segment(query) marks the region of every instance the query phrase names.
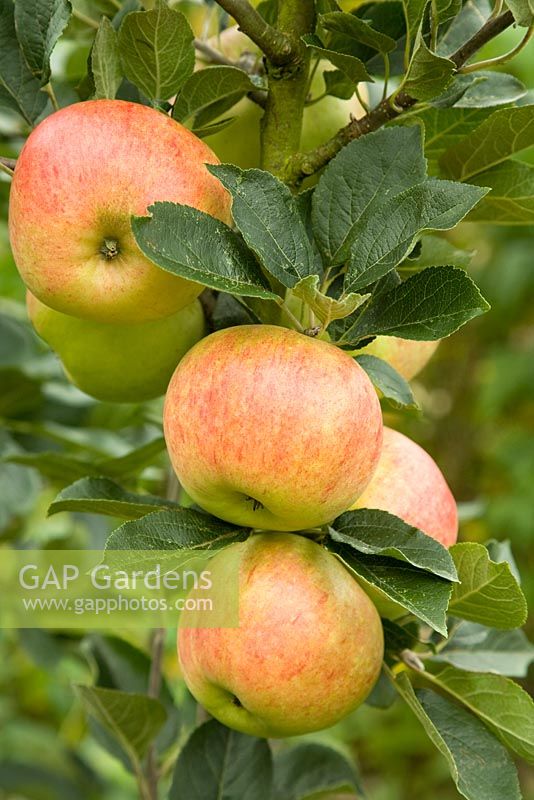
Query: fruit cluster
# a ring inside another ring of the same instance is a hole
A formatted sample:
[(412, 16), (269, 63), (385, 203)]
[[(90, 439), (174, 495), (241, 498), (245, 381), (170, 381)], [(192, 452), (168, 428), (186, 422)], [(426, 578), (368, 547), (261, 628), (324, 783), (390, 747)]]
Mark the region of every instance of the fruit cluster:
[[(196, 698), (219, 720), (241, 731), (264, 736), (286, 736), (330, 726), (364, 701), (379, 676), (383, 655), (383, 636), (379, 615), (371, 600), (340, 561), (319, 544), (321, 528), (345, 511), (364, 507), (387, 510), (449, 547), (457, 538), (457, 518), (455, 501), (436, 463), (417, 444), (383, 425), (379, 399), (366, 373), (350, 355), (326, 341), (269, 324), (233, 327), (205, 336), (204, 319), (197, 297), (204, 287), (156, 268), (138, 249), (130, 228), (130, 216), (143, 214), (154, 201), (169, 201), (191, 206), (230, 223), (231, 198), (204, 165), (218, 161), (209, 148), (174, 120), (145, 106), (118, 101), (92, 101), (70, 106), (47, 118), (29, 137), (16, 166), (10, 201), (10, 234), (15, 261), (28, 288), (28, 311), (38, 333), (58, 352), (73, 383), (98, 398), (117, 401), (139, 400), (165, 394), (164, 431), (171, 460), (181, 486), (202, 509), (230, 522), (253, 529), (253, 535), (220, 551), (211, 562), (213, 575), (239, 574), (240, 628), (201, 629), (184, 613), (177, 640), (183, 676)], [(375, 339), (367, 351), (387, 358), (409, 378), (430, 358), (435, 344)]]

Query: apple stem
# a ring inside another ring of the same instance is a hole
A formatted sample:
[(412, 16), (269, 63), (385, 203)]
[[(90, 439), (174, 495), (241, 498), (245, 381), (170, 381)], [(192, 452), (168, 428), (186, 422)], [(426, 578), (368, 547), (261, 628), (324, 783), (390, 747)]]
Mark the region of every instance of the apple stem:
[(0, 172), (1, 172), (9, 176), (9, 177), (13, 177), (14, 173), (14, 171), (6, 162), (10, 161), (9, 160), (0, 158)]

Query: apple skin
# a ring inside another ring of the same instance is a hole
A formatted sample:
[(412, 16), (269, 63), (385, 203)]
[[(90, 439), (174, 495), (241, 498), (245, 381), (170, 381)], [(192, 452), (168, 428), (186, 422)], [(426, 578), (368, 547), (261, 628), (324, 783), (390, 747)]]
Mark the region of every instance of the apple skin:
[(195, 628), (195, 611), (181, 614), (178, 636), (178, 650), (182, 673), (189, 690), (210, 714), (229, 727), (248, 734), (263, 737), (280, 737), (298, 735), (330, 727), (356, 708), (364, 701), (378, 678), (383, 658), (383, 634), (379, 615), (369, 598), (338, 559), (310, 539), (294, 534), (267, 532), (253, 535), (245, 542), (229, 546), (217, 554), (208, 566), (215, 587), (210, 595), (219, 608), (224, 608), (226, 592), (218, 597), (217, 586), (222, 593), (230, 580), (239, 580), (239, 628)]
[(370, 344), (355, 352), (355, 355), (366, 354), (378, 357), (389, 363), (401, 376), (410, 381), (426, 366), (439, 345), (439, 341), (418, 341), (386, 336), (377, 336)]
[(378, 466), (369, 485), (350, 509), (371, 508), (384, 510), (401, 518), (408, 524), (416, 527), (448, 548), (456, 542), (458, 533), (458, 519), (456, 502), (441, 471), (428, 453), (416, 443), (399, 432), (385, 426), (383, 430), (383, 446)]
[[(204, 139), (223, 163), (235, 164), (243, 169), (260, 167), (260, 127), (263, 111), (257, 104), (247, 98), (243, 99), (224, 114), (222, 118), (236, 117), (231, 126)], [(304, 109), (301, 142), (301, 150), (306, 151), (314, 149), (336, 134), (340, 128), (349, 123), (351, 114), (357, 118), (365, 113), (355, 95), (347, 101), (328, 95), (319, 102)], [(232, 60), (237, 60), (243, 52), (258, 53), (257, 49), (250, 39), (236, 27), (232, 27), (210, 40), (210, 44)], [(329, 62), (323, 61), (312, 82), (311, 92), (314, 97), (323, 93), (325, 88), (323, 72), (335, 69)]]
[[(189, 304), (203, 290), (201, 285), (180, 278), (155, 266), (139, 251), (130, 226), (131, 215), (146, 215), (148, 206), (156, 201), (169, 201), (190, 205), (230, 223), (231, 197), (208, 171), (204, 163), (219, 163), (212, 151), (188, 130), (164, 114), (142, 105), (118, 100), (94, 100), (71, 105), (48, 117), (31, 133), (17, 162), (11, 188), (9, 220), (11, 245), (16, 264), (30, 291), (49, 307), (72, 315), (104, 322), (135, 323), (158, 319), (174, 313)], [(106, 241), (117, 244), (119, 253), (108, 259), (102, 252)]]
[(157, 321), (121, 325), (97, 322), (70, 316), (49, 308), (27, 291), (27, 306), (30, 319), (36, 331), (59, 356), (69, 379), (81, 390), (99, 400), (114, 402), (139, 402), (163, 395), (177, 364), (185, 354), (206, 332), (203, 310), (198, 300), (170, 316)]
[(379, 402), (371, 382), (356, 362), (339, 348), (288, 329), (269, 325), (246, 325), (218, 331), (197, 344), (180, 363), (168, 387), (164, 410), (164, 431), (170, 458), (181, 485), (199, 506), (225, 520), (254, 528), (281, 530), (300, 530), (325, 524), (347, 509), (359, 496), (371, 478), (381, 453), (382, 421)]

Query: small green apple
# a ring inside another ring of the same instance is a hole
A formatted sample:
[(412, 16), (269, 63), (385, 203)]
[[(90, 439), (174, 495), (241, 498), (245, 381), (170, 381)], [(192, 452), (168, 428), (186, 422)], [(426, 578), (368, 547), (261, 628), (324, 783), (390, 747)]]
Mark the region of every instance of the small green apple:
[(28, 137), (16, 165), (10, 193), (9, 223), (11, 246), (18, 269), (29, 290), (49, 307), (67, 314), (103, 322), (137, 323), (169, 316), (187, 305), (203, 291), (201, 285), (157, 268), (138, 248), (131, 227), (131, 215), (146, 215), (148, 206), (158, 200), (186, 204), (230, 223), (231, 196), (205, 166), (219, 162), (207, 145), (170, 117), (144, 105), (117, 100), (96, 100), (72, 104), (45, 118)]
[(280, 737), (298, 735), (332, 726), (363, 702), (378, 678), (383, 658), (383, 634), (379, 616), (371, 601), (340, 561), (318, 544), (300, 535), (269, 532), (252, 535), (247, 541), (227, 547), (214, 557), (208, 567), (215, 588), (210, 596), (218, 610), (226, 608), (228, 580), (239, 580), (239, 628), (198, 628), (194, 611), (181, 614), (178, 638), (178, 651), (182, 673), (189, 690), (210, 714), (229, 727), (248, 734), (263, 737)]
[(382, 452), (375, 472), (368, 486), (353, 505), (351, 509), (362, 508), (371, 508), (384, 510), (402, 519), (410, 525), (416, 527), (448, 548), (456, 542), (458, 533), (458, 519), (456, 502), (442, 473), (430, 455), (416, 443), (399, 432), (384, 426)]
[(410, 340), (389, 336), (377, 336), (371, 343), (355, 352), (355, 355), (366, 354), (378, 357), (386, 361), (402, 376), (408, 381), (414, 378), (427, 364), (439, 345), (439, 341), (424, 341)]
[(117, 325), (72, 317), (49, 308), (28, 292), (27, 305), (29, 316), (36, 331), (59, 356), (69, 379), (84, 392), (102, 401), (123, 402), (139, 402), (164, 394), (171, 376), (181, 358), (206, 332), (203, 310), (198, 299), (171, 316), (151, 322)]
[[(205, 141), (223, 163), (232, 163), (244, 169), (260, 167), (260, 126), (263, 110), (248, 98), (244, 98), (224, 115), (225, 118), (234, 117), (234, 122), (230, 126), (216, 134), (206, 137)], [(349, 122), (351, 115), (356, 118), (363, 115), (363, 109), (356, 96), (346, 101), (327, 94), (321, 101), (304, 108), (301, 142), (301, 150), (306, 151), (311, 150), (322, 144), (334, 135), (338, 130)], [(257, 48), (251, 40), (236, 27), (225, 29), (218, 37), (213, 38), (210, 43), (230, 59), (237, 60), (243, 52), (248, 52), (259, 57)], [(335, 69), (329, 62), (323, 60), (313, 79), (311, 87), (311, 96), (316, 97), (323, 94), (325, 87), (323, 75), (325, 71)]]
[(282, 327), (267, 325), (244, 325), (215, 332), (196, 345), (179, 365), (168, 387), (164, 411), (164, 430), (170, 457), (181, 485), (199, 506), (225, 520), (256, 528), (283, 530), (305, 529), (328, 523), (354, 503), (372, 477), (381, 450), (382, 420), (379, 402), (370, 380), (354, 359), (333, 345)]

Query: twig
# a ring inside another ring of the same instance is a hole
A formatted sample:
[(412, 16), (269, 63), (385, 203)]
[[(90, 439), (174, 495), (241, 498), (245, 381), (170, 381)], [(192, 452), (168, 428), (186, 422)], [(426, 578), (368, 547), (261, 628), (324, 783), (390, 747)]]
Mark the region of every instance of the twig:
[(268, 24), (253, 6), (246, 0), (217, 0), (218, 4), (232, 17), (236, 20), (240, 29), (257, 45), (271, 63), (276, 66), (284, 66), (292, 62), (299, 53), (299, 47), (295, 48), (289, 36)]
[(75, 7), (72, 10), (72, 16), (88, 26), (98, 31), (99, 23), (95, 20), (79, 11)]
[[(164, 651), (165, 637), (166, 632), (165, 628), (159, 628), (154, 630), (152, 638), (151, 653), (151, 665), (147, 695), (155, 699), (159, 698), (162, 680), (162, 663)], [(147, 786), (150, 800), (157, 800), (158, 796), (158, 775), (157, 755), (155, 746), (153, 743), (148, 750), (146, 771), (147, 775)]]
[(194, 42), (195, 49), (200, 53), (205, 56), (210, 63), (214, 64), (237, 67), (238, 63), (228, 58), (222, 53), (209, 45), (204, 41), (195, 37)]
[[(415, 98), (402, 91), (381, 101), (377, 107), (358, 120), (353, 120), (328, 141), (316, 149), (307, 153), (297, 153), (287, 162), (284, 178), (289, 185), (297, 185), (306, 177), (319, 171), (346, 145), (353, 140), (377, 130), (390, 121), (398, 117), (418, 102)], [(514, 23), (512, 12), (508, 11), (499, 16), (488, 20), (468, 41), (449, 57), (459, 70), (481, 47)]]
[(0, 172), (4, 173), (10, 177), (13, 177), (15, 164), (15, 160), (6, 158), (0, 157)]
[(466, 74), (504, 64), (514, 58), (529, 42), (534, 34), (534, 26), (530, 26), (525, 35), (517, 45), (509, 51), (503, 55), (477, 62), (463, 67), (459, 70), (462, 74)]

